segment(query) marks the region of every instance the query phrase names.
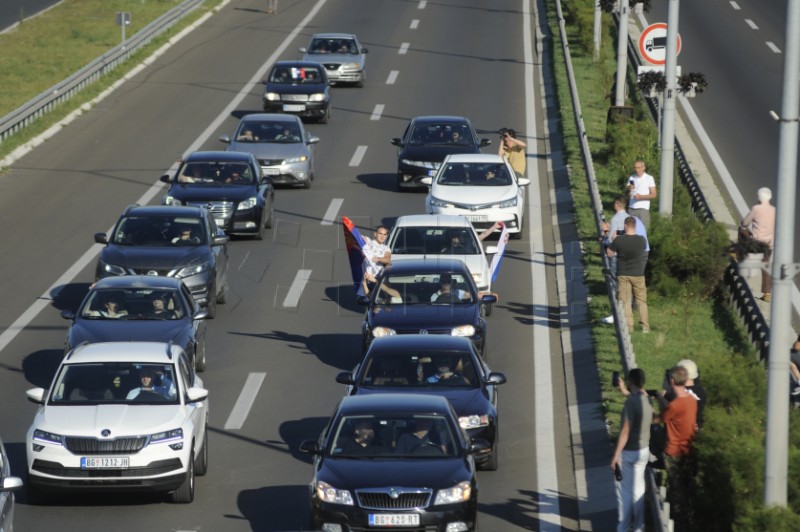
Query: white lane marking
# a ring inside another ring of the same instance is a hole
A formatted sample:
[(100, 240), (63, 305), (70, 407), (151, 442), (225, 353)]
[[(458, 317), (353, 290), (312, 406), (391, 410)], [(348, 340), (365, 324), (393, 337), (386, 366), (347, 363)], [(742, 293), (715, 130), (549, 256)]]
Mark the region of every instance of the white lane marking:
[(335, 220), (342, 205), (344, 200), (339, 198), (333, 198), (326, 212), (321, 221), (321, 225), (332, 225)]
[(410, 44), (406, 42), (405, 42), (403, 43), (402, 43), (398, 51), (399, 56), (400, 55), (405, 55), (407, 52), (409, 48)]
[(760, 29), (759, 28), (756, 24), (755, 22), (750, 19), (745, 19), (745, 21), (751, 29), (756, 30)]
[(254, 373), (249, 374), (237, 400), (224, 426), (224, 430), (236, 430), (241, 429), (248, 416), (257, 395), (266, 377), (266, 373)]
[(424, 10), (427, 4), (427, 0), (420, 0), (419, 4), (418, 5), (418, 9), (422, 10), (423, 8)]
[(384, 104), (376, 104), (370, 118), (371, 121), (375, 121), (380, 120), (382, 114), (385, 108)]
[(367, 150), (367, 146), (360, 145), (356, 149), (349, 163), (349, 167), (356, 167), (360, 165), (363, 158)]
[(297, 273), (282, 304), (283, 307), (297, 307), (298, 304), (303, 291), (310, 277), (312, 270), (306, 270), (300, 269)]
[(734, 1), (730, 1), (730, 4), (734, 10), (741, 10), (741, 7)]
[(783, 53), (781, 51), (774, 43), (767, 41), (766, 44), (771, 50), (774, 53), (779, 54)]
[(399, 74), (399, 71), (395, 70), (391, 70), (387, 78), (386, 83), (388, 85), (393, 85), (396, 81), (397, 78)]
[(412, 29), (413, 30), (418, 28), (419, 24), (420, 21), (417, 19), (413, 19), (410, 24), (410, 29)]
[[(271, 66), (284, 52), (289, 45), (308, 24), (328, 0), (318, 0), (302, 21), (288, 34), (283, 42), (273, 53), (240, 92), (188, 149), (186, 153), (198, 150), (205, 143), (224, 121), (230, 119), (232, 111), (236, 109), (244, 98), (249, 96), (255, 86), (260, 84), (266, 73)], [(43, 310), (49, 306), (54, 290), (73, 281), (84, 267), (91, 262), (99, 253), (103, 246), (95, 243), (41, 296), (0, 335), (0, 352)], [(164, 185), (159, 181), (154, 184), (134, 203), (143, 204), (148, 204), (157, 193), (162, 190)], [(171, 166), (167, 173), (173, 173), (177, 168), (177, 163)], [(107, 233), (111, 232), (112, 228), (107, 229)]]

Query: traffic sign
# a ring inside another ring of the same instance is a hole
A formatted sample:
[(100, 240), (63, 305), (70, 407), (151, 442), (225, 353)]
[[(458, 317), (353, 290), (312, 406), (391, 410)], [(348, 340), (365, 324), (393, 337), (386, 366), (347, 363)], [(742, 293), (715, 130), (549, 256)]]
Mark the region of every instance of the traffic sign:
[[(647, 27), (642, 33), (639, 39), (639, 51), (642, 58), (649, 63), (656, 65), (663, 65), (666, 63), (667, 23), (656, 23)], [(677, 50), (676, 54), (679, 54), (681, 50), (681, 38), (679, 34), (677, 37)]]

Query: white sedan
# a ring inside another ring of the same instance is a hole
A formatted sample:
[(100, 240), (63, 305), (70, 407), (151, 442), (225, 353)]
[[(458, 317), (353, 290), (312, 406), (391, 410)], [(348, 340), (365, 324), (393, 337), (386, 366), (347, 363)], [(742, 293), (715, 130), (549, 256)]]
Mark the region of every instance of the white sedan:
[(456, 154), (446, 157), (434, 178), (423, 178), (422, 183), (430, 186), (426, 201), (426, 212), (430, 214), (448, 214), (463, 215), (478, 229), (484, 229), (492, 226), (496, 222), (504, 222), (513, 238), (521, 238), (525, 206), (524, 197), (524, 187), (531, 183), (527, 178), (517, 178), (507, 160), (497, 155), (485, 154)]

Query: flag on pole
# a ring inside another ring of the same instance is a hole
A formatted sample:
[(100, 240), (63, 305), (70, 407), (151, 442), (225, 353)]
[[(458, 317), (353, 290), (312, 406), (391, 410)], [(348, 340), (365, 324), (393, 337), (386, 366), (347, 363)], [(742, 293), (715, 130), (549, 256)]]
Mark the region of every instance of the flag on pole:
[(364, 251), (365, 241), (351, 220), (347, 217), (343, 215), (342, 221), (347, 253), (355, 289), (360, 290), (364, 272), (363, 264), (366, 257)]
[(498, 251), (493, 257), (490, 266), (490, 270), (489, 274), (493, 284), (495, 282), (502, 260), (509, 237), (508, 227), (502, 222), (500, 222), (502, 229), (498, 242)]

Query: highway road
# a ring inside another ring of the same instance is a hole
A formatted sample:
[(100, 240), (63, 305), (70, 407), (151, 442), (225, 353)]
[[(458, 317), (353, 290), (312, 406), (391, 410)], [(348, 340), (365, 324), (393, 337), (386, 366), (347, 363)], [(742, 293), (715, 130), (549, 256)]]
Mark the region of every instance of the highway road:
[(5, 0), (0, 7), (0, 32), (34, 15), (59, 3), (62, 0)]
[[(100, 103), (0, 176), (0, 210), (4, 224), (4, 259), (0, 265), (0, 288), (8, 304), (0, 308), (0, 426), (15, 472), (25, 476), (24, 438), (36, 407), (25, 401), (25, 389), (48, 385), (62, 354), (67, 325), (58, 312), (76, 307), (92, 281), (97, 249), (91, 235), (110, 228), (126, 204), (158, 201), (165, 190), (156, 181), (181, 155), (194, 149), (222, 148), (217, 136), (230, 132), (241, 114), (260, 110), (262, 76), (272, 60), (297, 57), (311, 34), (320, 31), (353, 31), (369, 50), (366, 88), (334, 87), (332, 121), (326, 125), (308, 125), (319, 138), (316, 180), (310, 190), (279, 189), (276, 201), (277, 224), (267, 241), (236, 239), (230, 244), (232, 296), (208, 326), (208, 369), (203, 378), (210, 391), (210, 471), (198, 480), (195, 503), (185, 506), (167, 504), (162, 497), (142, 495), (65, 496), (44, 507), (27, 505), (24, 490), (18, 497), (16, 526), (18, 531), (245, 531), (301, 530), (307, 527), (309, 458), (297, 451), (302, 439), (316, 438), (344, 389), (333, 380), (338, 371), (352, 368), (359, 358), (361, 311), (355, 304), (338, 216), (349, 215), (364, 232), (401, 215), (422, 212), (424, 194), (394, 191), (396, 152), (388, 140), (401, 134), (410, 117), (426, 114), (467, 114), (482, 135), (495, 141), (502, 126), (518, 129), (529, 145), (528, 230), (521, 241), (512, 241), (495, 288), (502, 298), (489, 322), (488, 343), (490, 365), (510, 377), (500, 394), (500, 470), (480, 473), (480, 524), (483, 531), (576, 529), (578, 514), (576, 479), (559, 327), (551, 187), (547, 174), (538, 74), (529, 44), (534, 18), (522, 15), (530, 0), (466, 0), (438, 2), (383, 0), (282, 0), (279, 15), (266, 16), (264, 0), (244, 0), (230, 3)], [(302, 289), (297, 305), (285, 297)], [(608, 526), (615, 520), (611, 511), (601, 515)], [(242, 393), (253, 398), (252, 408), (239, 398)]]

